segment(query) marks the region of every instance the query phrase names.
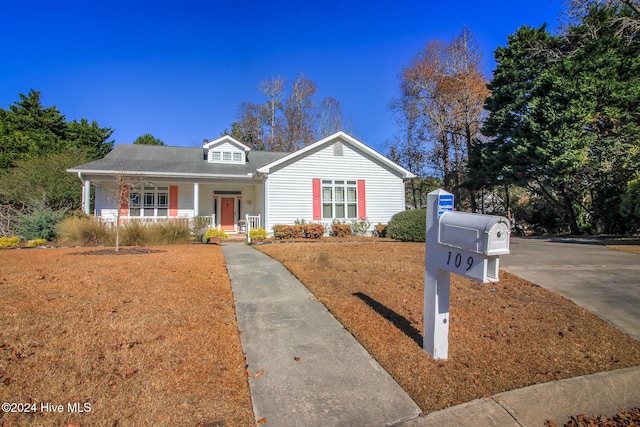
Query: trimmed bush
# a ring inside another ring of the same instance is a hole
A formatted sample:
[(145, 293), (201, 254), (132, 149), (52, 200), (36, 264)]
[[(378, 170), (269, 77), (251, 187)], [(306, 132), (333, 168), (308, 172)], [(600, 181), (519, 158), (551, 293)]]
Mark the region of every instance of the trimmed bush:
[(303, 224), (298, 224), (291, 226), (292, 225), (278, 224), (273, 226), (274, 236), (275, 239), (298, 239), (302, 238), (319, 239), (324, 235), (325, 229), (323, 225), (319, 223), (305, 223)]
[(388, 236), (394, 239), (403, 241), (424, 242), (426, 239), (426, 209), (415, 209), (400, 212), (394, 215), (388, 225), (387, 232)]
[(387, 228), (388, 228), (387, 224), (378, 223), (375, 228), (377, 236), (382, 238), (386, 237), (387, 233)]
[(224, 240), (228, 237), (227, 233), (223, 230), (222, 229), (210, 228), (204, 234), (202, 238), (203, 243), (208, 243), (209, 238), (220, 238)]
[(20, 242), (20, 238), (16, 236), (13, 236), (9, 237), (0, 237), (0, 248), (14, 248), (19, 246)]
[(304, 236), (304, 226), (300, 224), (297, 224), (292, 226), (293, 238), (298, 239), (303, 238)]
[(325, 227), (321, 224), (317, 223), (308, 223), (303, 225), (304, 231), (304, 237), (311, 239), (319, 239), (323, 236), (325, 231)]
[(251, 229), (249, 233), (249, 237), (253, 240), (262, 240), (266, 239), (267, 235), (267, 233), (265, 229), (260, 227), (261, 228), (255, 228)]
[(71, 216), (62, 221), (58, 226), (56, 230), (58, 241), (65, 243), (85, 246), (100, 245), (106, 245), (114, 240), (114, 233), (106, 224), (99, 220), (92, 218), (80, 218), (75, 216)]
[(275, 239), (289, 239), (293, 238), (295, 233), (292, 226), (283, 224), (277, 224), (273, 226), (274, 236)]
[(342, 223), (336, 220), (332, 223), (332, 234), (333, 236), (342, 238), (351, 236), (352, 233), (352, 229), (350, 224)]

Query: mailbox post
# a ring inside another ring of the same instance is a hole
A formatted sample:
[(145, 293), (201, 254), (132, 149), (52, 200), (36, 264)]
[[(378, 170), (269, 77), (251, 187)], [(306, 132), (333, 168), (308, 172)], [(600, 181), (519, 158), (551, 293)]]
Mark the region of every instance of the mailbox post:
[(448, 355), (450, 272), (455, 273), (485, 283), (498, 281), (499, 255), (509, 254), (510, 231), (509, 222), (505, 217), (458, 212), (453, 212), (454, 196), (440, 188), (427, 195), (426, 230), (425, 287), (424, 300), (424, 330), (423, 349), (437, 359), (446, 359)]

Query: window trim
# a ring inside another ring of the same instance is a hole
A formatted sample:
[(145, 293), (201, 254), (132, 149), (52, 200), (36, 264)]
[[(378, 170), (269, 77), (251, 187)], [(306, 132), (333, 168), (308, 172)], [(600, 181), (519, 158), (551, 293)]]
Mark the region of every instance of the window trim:
[(209, 149), (208, 162), (211, 163), (225, 163), (242, 164), (246, 163), (246, 156), (244, 151), (216, 149)]

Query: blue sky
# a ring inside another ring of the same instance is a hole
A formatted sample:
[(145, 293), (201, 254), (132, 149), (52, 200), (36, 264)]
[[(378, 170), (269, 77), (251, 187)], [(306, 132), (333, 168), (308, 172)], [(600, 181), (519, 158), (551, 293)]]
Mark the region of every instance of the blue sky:
[(169, 145), (199, 146), (203, 139), (215, 139), (233, 122), (242, 101), (263, 102), (257, 87), (259, 82), (271, 76), (280, 76), (292, 81), (300, 72), (318, 85), (317, 100), (331, 95), (338, 100), (350, 122), (352, 135), (381, 152), (398, 132), (387, 104), (398, 94), (398, 74), (431, 39), (452, 40), (466, 25), (475, 36), (484, 53), (486, 73), (490, 78), (494, 50), (522, 25), (539, 26), (546, 22), (552, 29), (556, 27), (563, 0), (532, 0), (525, 2), (501, 0), (471, 1), (301, 1), (154, 1), (118, 0), (66, 1), (0, 0), (0, 38), (4, 42), (0, 59), (0, 108), (7, 108), (31, 89), (41, 91), (44, 106), (54, 105), (70, 120), (84, 118), (114, 129), (115, 143), (130, 143), (139, 136), (149, 132)]

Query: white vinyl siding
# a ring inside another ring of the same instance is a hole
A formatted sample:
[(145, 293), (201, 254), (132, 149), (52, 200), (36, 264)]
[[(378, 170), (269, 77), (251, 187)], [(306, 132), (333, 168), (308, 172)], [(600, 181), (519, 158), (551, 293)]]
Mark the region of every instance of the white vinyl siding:
[[(272, 170), (268, 177), (267, 196), (268, 221), (266, 225), (268, 232), (276, 224), (293, 224), (297, 218), (313, 222), (313, 198), (312, 179), (317, 178), (324, 180), (364, 180), (366, 188), (366, 215), (372, 226), (378, 223), (387, 223), (394, 214), (404, 209), (404, 186), (402, 178), (387, 167), (361, 151), (356, 151), (349, 143), (343, 143), (342, 156), (335, 156), (333, 145), (329, 144), (317, 151), (313, 151), (291, 163)], [(325, 224), (331, 221), (321, 220)]]

